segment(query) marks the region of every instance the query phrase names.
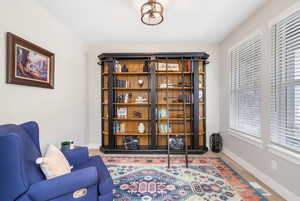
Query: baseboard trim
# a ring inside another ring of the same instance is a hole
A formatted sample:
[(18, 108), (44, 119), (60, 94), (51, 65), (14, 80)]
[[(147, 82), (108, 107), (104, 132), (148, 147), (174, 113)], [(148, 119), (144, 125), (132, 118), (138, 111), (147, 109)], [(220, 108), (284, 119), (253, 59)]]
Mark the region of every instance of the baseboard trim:
[(280, 195), (285, 199), (288, 201), (291, 201), (300, 200), (300, 197), (299, 197), (294, 193), (289, 190), (283, 186), (281, 185), (269, 176), (264, 173), (235, 154), (228, 149), (227, 148), (223, 148), (223, 153), (230, 157), (232, 159), (236, 162), (253, 175), (254, 175), (260, 180), (267, 185), (274, 191)]
[(98, 149), (102, 146), (99, 144), (93, 144), (91, 143), (87, 145), (88, 149), (95, 149), (100, 150)]

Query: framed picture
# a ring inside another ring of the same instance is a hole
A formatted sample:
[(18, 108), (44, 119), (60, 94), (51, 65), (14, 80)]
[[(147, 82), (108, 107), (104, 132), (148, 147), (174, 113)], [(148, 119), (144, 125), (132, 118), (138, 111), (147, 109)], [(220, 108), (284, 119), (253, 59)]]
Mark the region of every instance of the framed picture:
[(54, 69), (55, 55), (52, 53), (38, 46), (15, 35), (11, 33), (7, 33), (7, 83), (12, 84), (24, 85), (37, 87), (48, 88), (54, 89)]

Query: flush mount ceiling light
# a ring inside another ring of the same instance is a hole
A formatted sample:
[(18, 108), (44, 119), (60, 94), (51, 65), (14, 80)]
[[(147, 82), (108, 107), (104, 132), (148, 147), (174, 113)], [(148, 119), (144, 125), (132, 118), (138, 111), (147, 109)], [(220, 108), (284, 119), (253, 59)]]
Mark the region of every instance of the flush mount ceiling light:
[(162, 23), (164, 19), (163, 12), (164, 10), (163, 5), (155, 0), (148, 0), (148, 2), (142, 5), (141, 10), (141, 20), (144, 24), (152, 26), (158, 25)]

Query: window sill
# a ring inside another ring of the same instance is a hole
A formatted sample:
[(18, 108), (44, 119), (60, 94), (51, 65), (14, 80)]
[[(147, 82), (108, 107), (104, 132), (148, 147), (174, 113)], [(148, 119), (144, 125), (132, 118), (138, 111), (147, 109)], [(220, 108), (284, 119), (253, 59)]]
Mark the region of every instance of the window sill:
[(273, 144), (269, 144), (268, 147), (269, 152), (270, 152), (275, 155), (280, 157), (290, 162), (300, 166), (300, 154), (294, 152), (289, 150)]
[(240, 131), (233, 129), (227, 129), (227, 134), (228, 134), (242, 141), (255, 146), (259, 148), (263, 148), (263, 144), (262, 140), (255, 137), (249, 135)]

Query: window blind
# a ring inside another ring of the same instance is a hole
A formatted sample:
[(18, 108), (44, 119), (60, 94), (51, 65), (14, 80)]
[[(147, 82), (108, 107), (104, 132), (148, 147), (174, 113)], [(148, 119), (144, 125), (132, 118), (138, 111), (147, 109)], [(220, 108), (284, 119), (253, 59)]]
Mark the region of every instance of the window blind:
[(282, 145), (292, 150), (300, 152), (300, 10), (289, 16), (272, 26), (272, 66), (271, 77), (272, 75), (271, 84), (271, 110), (270, 114), (271, 132), (271, 141), (280, 145)]
[(230, 115), (230, 126), (231, 128), (242, 132), (251, 135), (259, 137), (260, 135), (260, 99), (261, 95), (260, 78), (262, 55), (262, 44), (261, 35), (258, 35), (243, 43), (236, 48), (231, 51), (231, 92)]

